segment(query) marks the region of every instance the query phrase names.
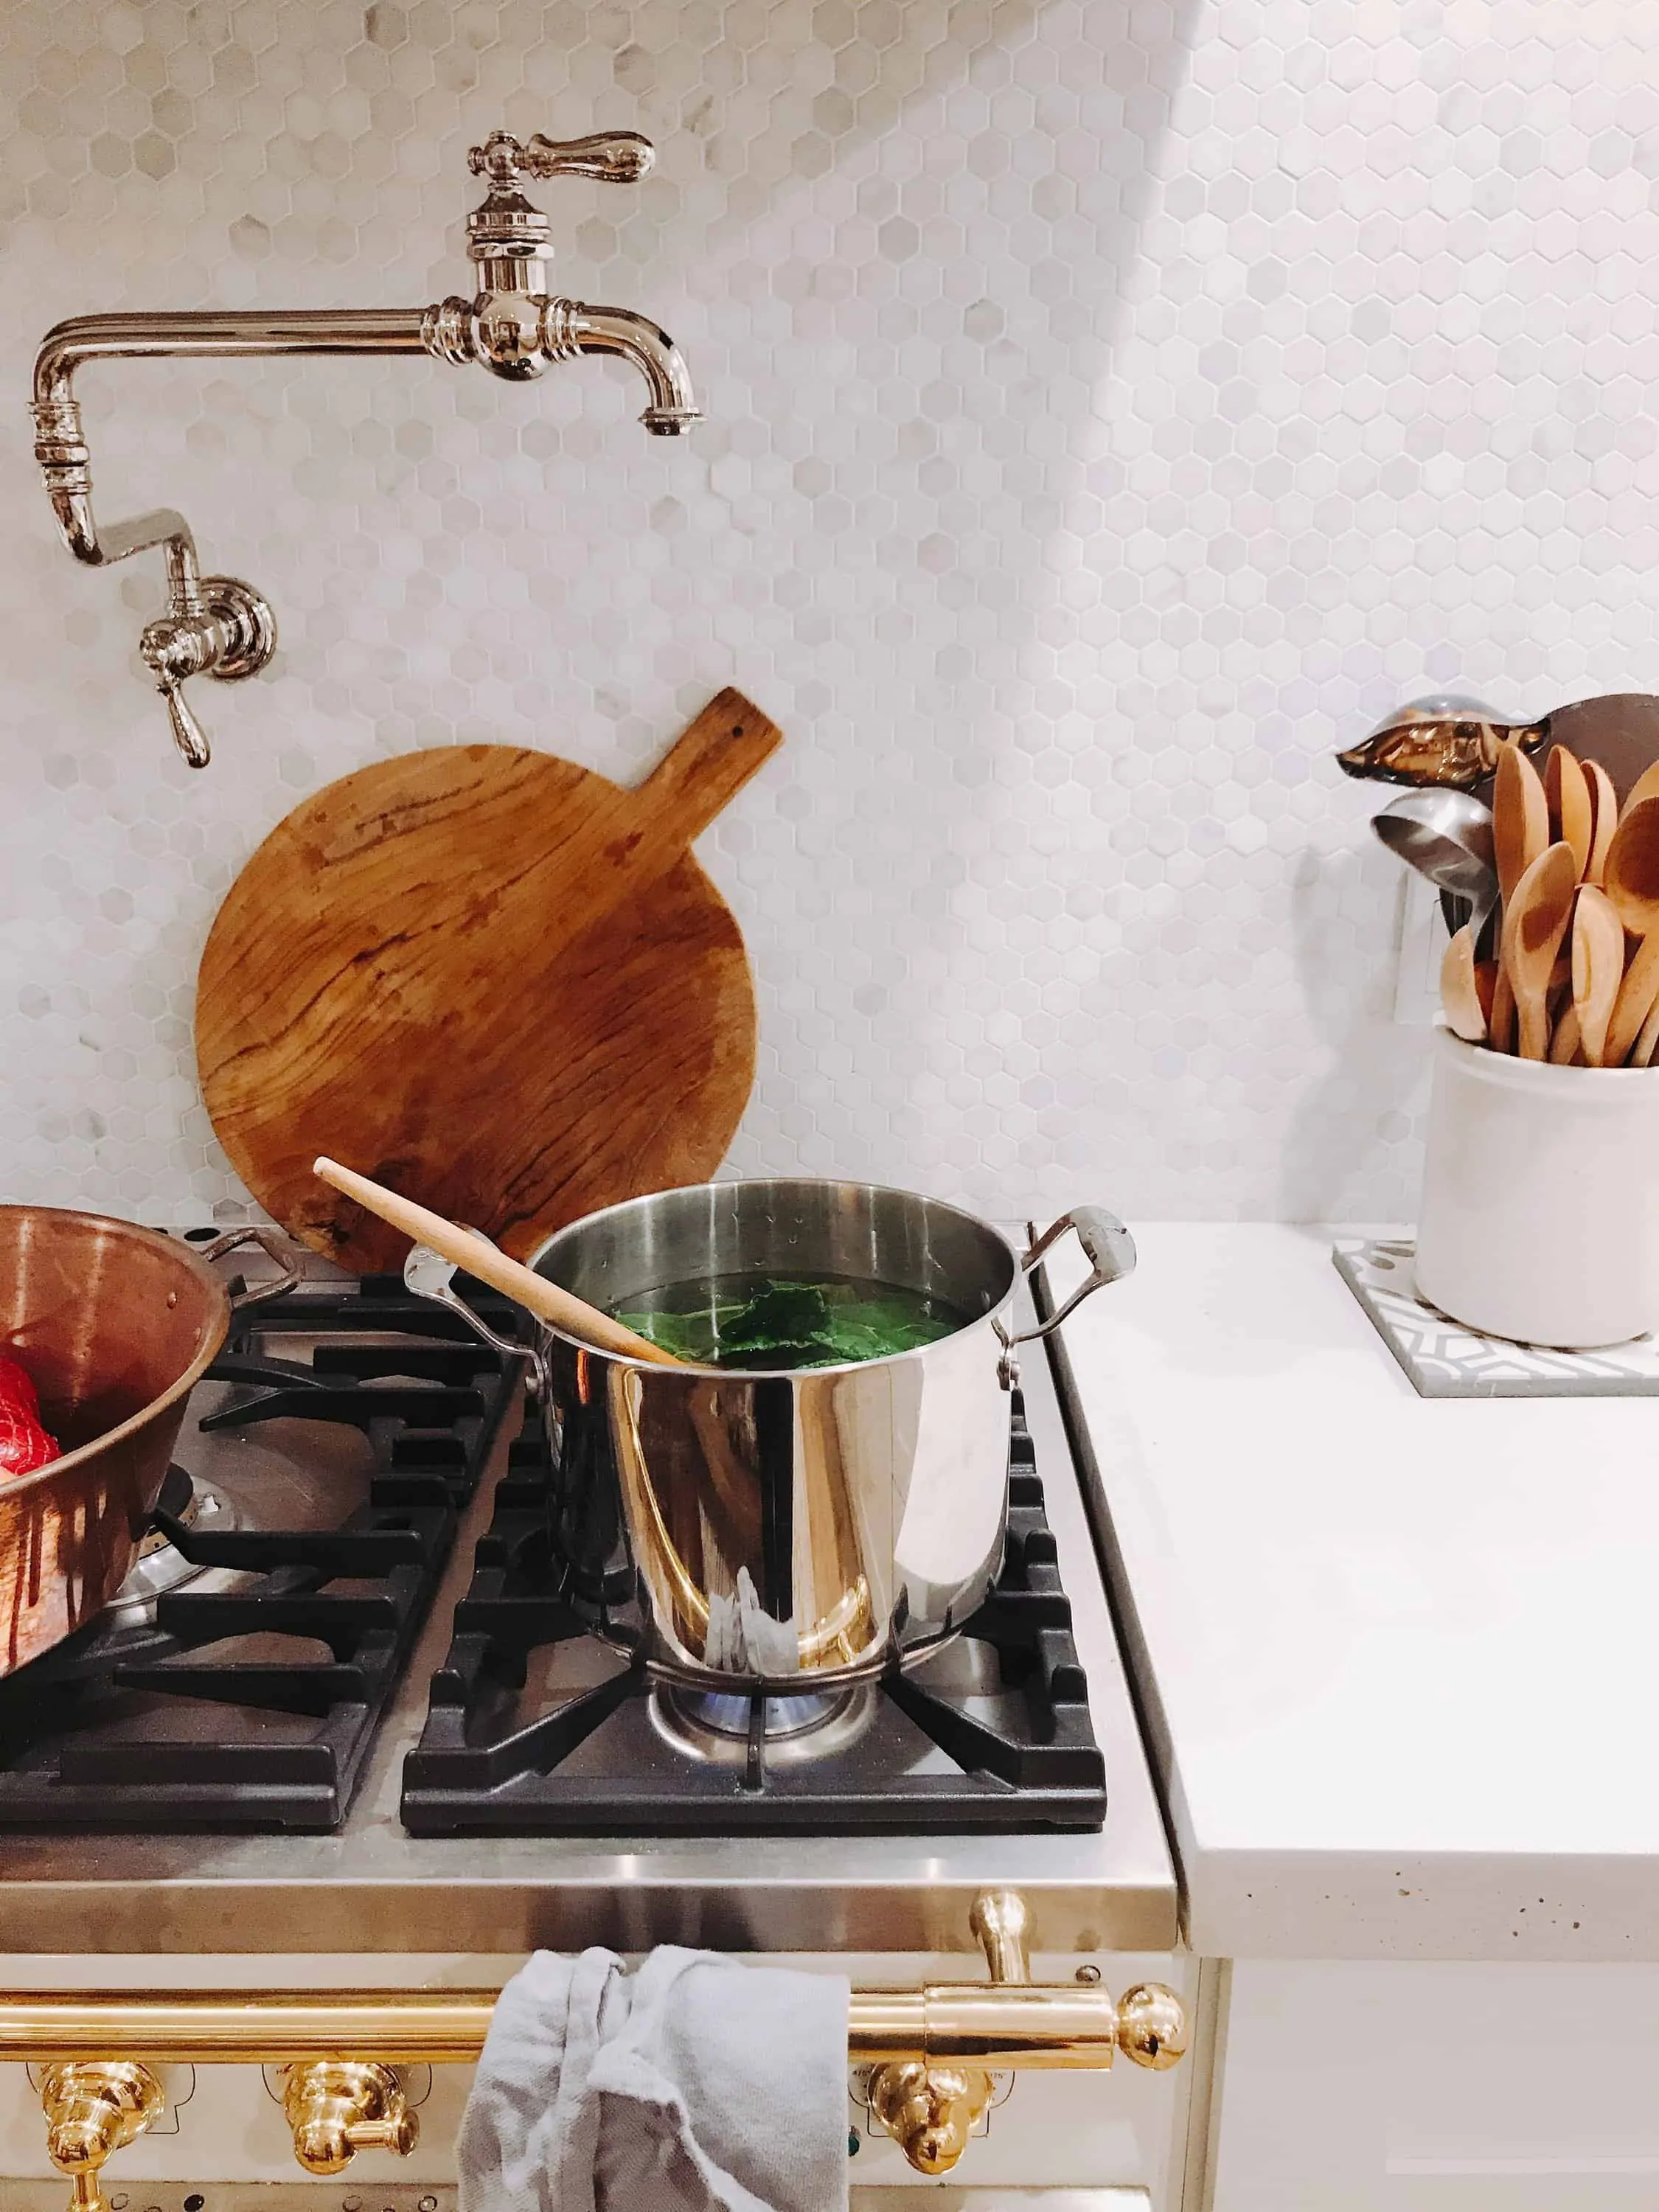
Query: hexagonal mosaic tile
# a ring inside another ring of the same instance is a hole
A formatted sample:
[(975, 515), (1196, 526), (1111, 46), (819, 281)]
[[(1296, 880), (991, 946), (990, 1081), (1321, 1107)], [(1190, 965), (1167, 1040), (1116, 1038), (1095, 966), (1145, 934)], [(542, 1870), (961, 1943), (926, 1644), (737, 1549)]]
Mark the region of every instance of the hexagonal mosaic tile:
[[(1396, 879), (1329, 757), (1403, 696), (1454, 683), (1526, 713), (1596, 690), (1657, 688), (1659, 9), (1644, 0), (12, 0), (0, 13), (0, 235), (6, 293), (0, 613), (0, 1174), (8, 1194), (173, 1218), (243, 1203), (198, 1102), (189, 1036), (195, 964), (216, 904), (255, 843), (304, 793), (373, 757), (463, 738), (538, 744), (634, 778), (715, 686), (735, 681), (783, 723), (789, 742), (702, 848), (745, 929), (759, 980), (762, 1067), (732, 1170), (845, 1173), (925, 1187), (1005, 1218), (1097, 1198), (1129, 1213), (1408, 1217), (1413, 1205), (1425, 1037), (1390, 1020)], [(682, 343), (710, 419), (681, 445), (642, 435), (629, 372), (586, 362), (520, 388), (429, 362), (123, 364), (82, 378), (102, 515), (180, 506), (211, 565), (254, 580), (278, 612), (280, 653), (256, 682), (197, 687), (217, 758), (195, 776), (176, 762), (134, 647), (162, 591), (154, 556), (95, 574), (62, 552), (32, 465), (24, 403), (36, 340), (58, 316), (121, 307), (413, 303), (465, 289), (466, 148), (496, 125), (562, 136), (628, 125), (657, 140), (659, 166), (643, 186), (545, 185), (562, 289), (651, 313)]]

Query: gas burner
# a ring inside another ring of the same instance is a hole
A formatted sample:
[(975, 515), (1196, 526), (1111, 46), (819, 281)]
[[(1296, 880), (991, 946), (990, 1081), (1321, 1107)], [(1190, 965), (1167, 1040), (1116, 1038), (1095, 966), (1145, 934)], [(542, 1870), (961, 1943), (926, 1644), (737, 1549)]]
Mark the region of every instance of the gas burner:
[(651, 1722), (665, 1741), (680, 1755), (747, 1770), (760, 1759), (768, 1765), (836, 1756), (850, 1749), (871, 1724), (881, 1694), (874, 1685), (856, 1685), (843, 1690), (761, 1698), (740, 1692), (723, 1693), (659, 1683), (650, 1694)]
[(457, 1604), (450, 1654), (433, 1680), (426, 1727), (404, 1762), (403, 1820), (414, 1833), (625, 1834), (1098, 1830), (1107, 1803), (1103, 1757), (1096, 1741), (1021, 1398), (1012, 1395), (1007, 1548), (999, 1583), (955, 1638), (909, 1668), (846, 1692), (762, 1698), (669, 1686), (590, 1632), (592, 1592), (580, 1592), (548, 1540), (555, 1481), (539, 1424), (531, 1419), (514, 1443), (467, 1594)]
[[(0, 1829), (333, 1829), (343, 1820), (501, 1425), (521, 1395), (518, 1365), (483, 1348), (464, 1324), (407, 1292), (394, 1278), (308, 1283), (246, 1314), (191, 1397), (180, 1435), (181, 1465), (170, 1470), (138, 1560), (114, 1602), (85, 1629), (0, 1683)], [(497, 1324), (510, 1327), (507, 1308), (491, 1301)]]
[(206, 1534), (234, 1530), (244, 1525), (243, 1515), (233, 1501), (192, 1477), (176, 1462), (169, 1467), (158, 1502), (157, 1512), (167, 1518), (152, 1525), (142, 1540), (135, 1564), (100, 1619), (110, 1628), (128, 1629), (155, 1622), (159, 1596), (198, 1581), (215, 1571), (204, 1563), (188, 1559), (176, 1547), (170, 1525)]

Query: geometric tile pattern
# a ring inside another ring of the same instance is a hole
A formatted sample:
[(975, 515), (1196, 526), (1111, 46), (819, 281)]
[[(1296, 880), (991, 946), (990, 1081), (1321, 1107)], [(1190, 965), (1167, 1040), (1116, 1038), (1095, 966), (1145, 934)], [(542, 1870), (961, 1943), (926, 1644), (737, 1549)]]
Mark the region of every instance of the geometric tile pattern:
[[(244, 1202), (201, 1109), (189, 1039), (195, 966), (216, 905), (256, 842), (307, 791), (373, 758), (459, 738), (539, 745), (632, 780), (715, 687), (734, 681), (784, 725), (788, 744), (705, 838), (701, 854), (739, 915), (758, 973), (762, 1063), (730, 1170), (852, 1174), (921, 1187), (1005, 1218), (1094, 1198), (1136, 1216), (1409, 1218), (1415, 1204), (1427, 1036), (1390, 1021), (1393, 866), (1364, 828), (1376, 794), (1339, 778), (1330, 757), (1404, 696), (1461, 687), (1521, 716), (1589, 692), (1658, 688), (1659, 11), (1596, 0), (10, 0), (0, 12), (0, 386), (8, 396), (0, 454), (0, 1177), (8, 1194), (183, 1220)], [(178, 763), (133, 647), (162, 590), (154, 556), (99, 574), (60, 550), (28, 453), (27, 369), (55, 318), (118, 307), (416, 303), (465, 289), (466, 148), (495, 125), (562, 135), (632, 125), (657, 140), (659, 167), (641, 188), (547, 185), (558, 289), (653, 314), (684, 347), (709, 421), (681, 443), (647, 438), (630, 371), (590, 362), (520, 387), (428, 362), (102, 366), (81, 379), (102, 516), (180, 506), (210, 568), (249, 578), (277, 611), (279, 653), (258, 680), (194, 689), (216, 757), (200, 775)]]
[(1498, 1397), (1659, 1395), (1659, 1342), (1649, 1334), (1623, 1344), (1592, 1351), (1570, 1352), (1485, 1336), (1446, 1316), (1424, 1301), (1415, 1287), (1413, 1241), (1339, 1238), (1332, 1247), (1334, 1266), (1420, 1395), (1426, 1397)]

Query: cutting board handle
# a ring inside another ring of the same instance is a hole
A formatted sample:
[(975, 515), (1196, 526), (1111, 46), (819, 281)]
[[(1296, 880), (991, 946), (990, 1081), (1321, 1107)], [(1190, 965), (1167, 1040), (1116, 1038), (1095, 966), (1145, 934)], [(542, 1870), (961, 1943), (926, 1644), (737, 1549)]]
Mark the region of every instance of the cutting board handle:
[(688, 845), (706, 829), (781, 743), (781, 732), (755, 704), (733, 688), (721, 690), (689, 726), (661, 762), (634, 793), (634, 810), (639, 821)]

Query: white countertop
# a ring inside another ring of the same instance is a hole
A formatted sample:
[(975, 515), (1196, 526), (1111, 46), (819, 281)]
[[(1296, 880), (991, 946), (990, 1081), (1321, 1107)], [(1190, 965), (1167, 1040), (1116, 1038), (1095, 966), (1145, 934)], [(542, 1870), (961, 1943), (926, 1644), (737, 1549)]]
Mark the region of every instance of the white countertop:
[(1332, 1231), (1265, 1224), (1136, 1226), (1137, 1274), (1083, 1305), (1062, 1336), (1115, 1539), (1115, 1596), (1184, 1873), (1192, 1947), (1206, 1955), (1610, 1960), (1659, 1958), (1659, 1416), (1644, 1399), (1428, 1401), (1419, 1397), (1330, 1261)]

